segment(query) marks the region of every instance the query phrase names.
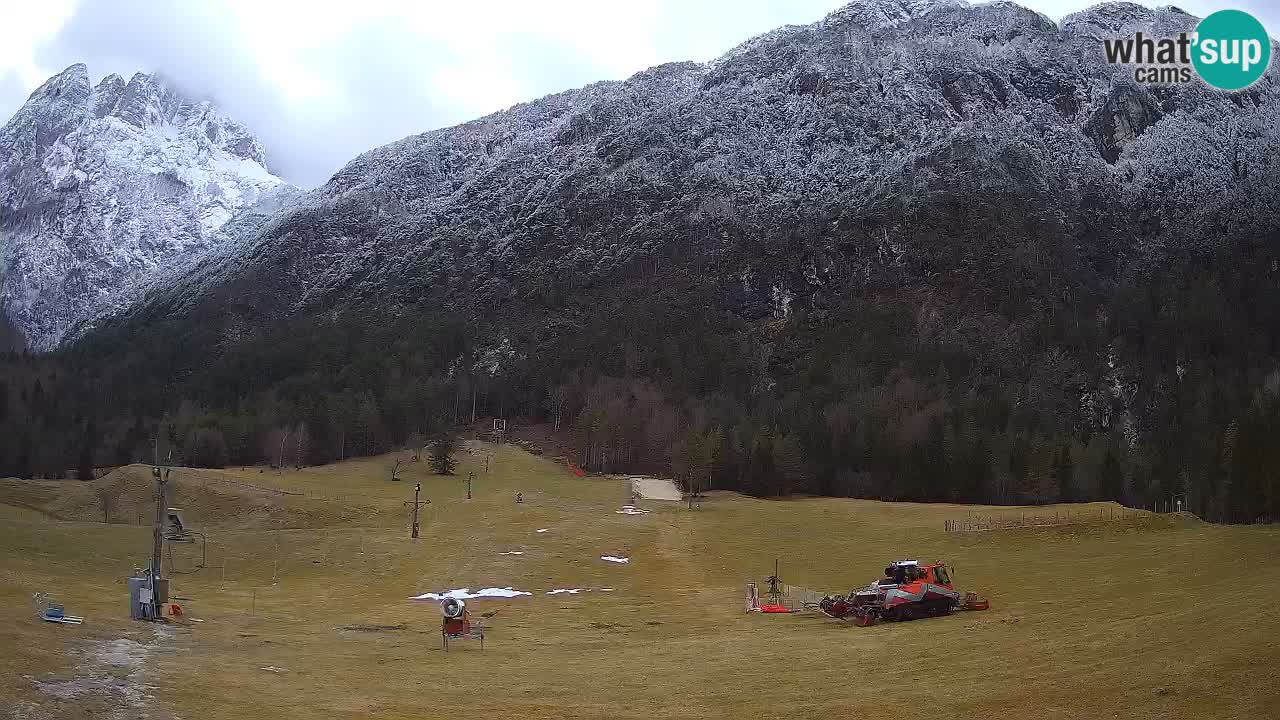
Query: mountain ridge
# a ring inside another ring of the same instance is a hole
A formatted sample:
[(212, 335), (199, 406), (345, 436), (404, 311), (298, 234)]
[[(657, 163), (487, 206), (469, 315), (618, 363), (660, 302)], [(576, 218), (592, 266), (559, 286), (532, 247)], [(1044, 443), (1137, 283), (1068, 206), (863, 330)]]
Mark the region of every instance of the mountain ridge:
[[(888, 33), (898, 39), (911, 33), (901, 27), (928, 16), (938, 33), (968, 31), (968, 39), (990, 44), (1024, 39), (1028, 34), (1043, 43), (1067, 33), (1038, 13), (1008, 2), (972, 6), (961, 1), (907, 2), (859, 0), (810, 25), (785, 27), (746, 41), (711, 63), (671, 63), (640, 72), (625, 81), (602, 83), (562, 92), (463, 124), (409, 137), (362, 154), (336, 173), (330, 181), (307, 196), (307, 202), (328, 203), (363, 187), (370, 191), (370, 204), (407, 205), (431, 196), (439, 204), (450, 200), (439, 184), (423, 184), (423, 180), (470, 177), (495, 170), (514, 141), (534, 142), (544, 128), (555, 127), (554, 147), (571, 147), (597, 136), (603, 126), (635, 112), (677, 109), (683, 99), (741, 79), (763, 47), (784, 54), (788, 39), (809, 37), (828, 46), (826, 61), (832, 61), (831, 51), (866, 52)], [(1014, 89), (1034, 101), (1045, 100), (1093, 140), (1108, 163), (1117, 161), (1120, 149), (1160, 117), (1158, 98), (1181, 93), (1194, 99), (1200, 88), (1148, 90), (1116, 78), (1125, 70), (1106, 68), (1098, 55), (1091, 70), (1111, 72), (1106, 88), (1077, 75), (1074, 87), (1069, 65), (1055, 78), (1043, 77), (1051, 66), (1046, 62), (1021, 88), (1010, 88), (1009, 81), (976, 71), (959, 73), (939, 64), (929, 72), (952, 74), (923, 106), (912, 96), (903, 102), (882, 102), (887, 108), (956, 123), (975, 112), (989, 114)], [(1115, 28), (1193, 23), (1194, 18), (1179, 11), (1153, 10), (1121, 3), (1098, 6), (1066, 18), (1062, 27), (1094, 27), (1097, 18), (1122, 18), (1112, 23)], [(799, 70), (788, 78), (787, 94), (814, 95), (823, 72), (819, 69)], [(622, 164), (631, 159), (617, 154), (617, 146), (604, 143), (595, 148), (596, 154)], [(913, 137), (921, 147), (931, 142), (948, 143), (947, 136)], [(879, 68), (881, 93), (896, 71)], [(876, 66), (875, 59), (865, 55), (852, 65)], [(1066, 58), (1079, 62), (1081, 49), (1067, 48)], [(615, 98), (622, 107), (604, 107)], [(311, 212), (304, 204), (296, 208), (299, 213)], [(401, 167), (411, 157), (415, 167)], [(915, 88), (914, 81), (908, 78), (905, 88)], [(866, 33), (853, 40), (847, 33)]]

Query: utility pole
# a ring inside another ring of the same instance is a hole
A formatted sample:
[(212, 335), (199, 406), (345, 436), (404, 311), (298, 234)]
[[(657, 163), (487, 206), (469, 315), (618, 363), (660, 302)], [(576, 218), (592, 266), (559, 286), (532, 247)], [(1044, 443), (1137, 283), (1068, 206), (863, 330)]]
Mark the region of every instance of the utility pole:
[(158, 458), (158, 436), (154, 442), (154, 461), (152, 473), (156, 481), (157, 489), (155, 496), (156, 500), (153, 525), (153, 550), (148, 583), (151, 590), (152, 618), (161, 618), (162, 601), (159, 596), (159, 580), (161, 580), (161, 567), (164, 538), (164, 529), (166, 505), (167, 484), (172, 468), (160, 466)]
[(413, 502), (405, 501), (406, 506), (412, 505), (413, 509), (413, 515), (411, 535), (413, 539), (419, 538), (419, 509), (421, 505), (430, 503), (430, 500), (420, 501), (419, 496), (421, 487), (421, 483), (415, 483), (415, 497)]
[(775, 570), (774, 574), (766, 579), (769, 584), (769, 588), (770, 602), (777, 604), (782, 596), (782, 584), (779, 573), (778, 561), (775, 557)]

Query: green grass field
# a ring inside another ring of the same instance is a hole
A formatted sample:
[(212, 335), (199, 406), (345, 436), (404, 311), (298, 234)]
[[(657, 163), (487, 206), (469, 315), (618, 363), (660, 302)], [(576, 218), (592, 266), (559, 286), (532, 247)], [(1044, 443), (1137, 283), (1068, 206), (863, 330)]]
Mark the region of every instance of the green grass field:
[[(1050, 529), (946, 534), (942, 521), (963, 517), (970, 508), (833, 499), (759, 500), (717, 493), (699, 509), (653, 501), (648, 516), (617, 515), (630, 489), (621, 479), (575, 478), (561, 467), (513, 448), (475, 445), (460, 456), (459, 477), (438, 477), (416, 463), (390, 483), (384, 457), (297, 471), (176, 469), (171, 505), (182, 507), (189, 525), (208, 534), (208, 567), (197, 570), (201, 544), (175, 546), (171, 592), (187, 612), (184, 620), (161, 626), (128, 621), (125, 579), (150, 551), (150, 527), (135, 524), (150, 506), (149, 468), (126, 467), (92, 483), (0, 481), (0, 709), (13, 717), (290, 718), (477, 718), (844, 717), (885, 713), (904, 718), (1280, 718), (1280, 620), (1280, 528), (1208, 526), (1188, 517), (1158, 516)], [(958, 586), (988, 595), (991, 611), (861, 629), (814, 614), (771, 616), (744, 613), (744, 583), (770, 574), (776, 556), (788, 584), (840, 592), (874, 579), (888, 560), (906, 556), (950, 561)], [(441, 652), (438, 607), (406, 600), (420, 592), (510, 585), (533, 596), (469, 602), (474, 613), (493, 611), (485, 647), (461, 641)], [(87, 622), (75, 627), (41, 623), (31, 613), (31, 592), (50, 591)], [(406, 507), (416, 481), (424, 486), (423, 538), (410, 540)], [(112, 524), (105, 524), (93, 492), (106, 484), (122, 493)], [(1110, 505), (1046, 509), (1061, 512), (1112, 512)], [(476, 472), (473, 500), (464, 500), (466, 473)], [(627, 566), (602, 562), (602, 553), (632, 558)], [(592, 589), (577, 595), (545, 595), (556, 588)], [(403, 626), (375, 631), (343, 629), (353, 625)]]

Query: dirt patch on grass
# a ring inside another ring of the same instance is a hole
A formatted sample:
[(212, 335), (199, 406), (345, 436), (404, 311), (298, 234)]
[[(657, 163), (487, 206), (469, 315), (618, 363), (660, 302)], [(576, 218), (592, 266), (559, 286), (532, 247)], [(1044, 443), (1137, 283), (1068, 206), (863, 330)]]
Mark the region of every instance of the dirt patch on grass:
[(403, 624), (390, 625), (380, 624), (358, 623), (354, 624), (343, 625), (336, 628), (340, 631), (348, 631), (372, 633), (389, 632), (404, 630), (407, 626)]
[(657, 500), (680, 501), (683, 496), (673, 480), (641, 476), (632, 476), (630, 480), (634, 492), (644, 499)]
[(75, 668), (70, 677), (31, 678), (32, 684), (44, 699), (13, 710), (15, 718), (50, 718), (87, 716), (112, 718), (169, 717), (167, 713), (157, 713), (152, 704), (154, 687), (146, 682), (146, 661), (149, 655), (172, 642), (172, 629), (157, 625), (153, 639), (144, 643), (126, 638), (87, 642), (74, 654)]

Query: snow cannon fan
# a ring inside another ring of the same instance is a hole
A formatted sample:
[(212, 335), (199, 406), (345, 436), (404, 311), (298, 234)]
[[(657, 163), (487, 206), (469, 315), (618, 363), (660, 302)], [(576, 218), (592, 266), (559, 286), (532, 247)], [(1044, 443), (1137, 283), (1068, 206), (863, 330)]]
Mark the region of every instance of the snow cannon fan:
[(441, 600), (441, 610), (443, 617), (447, 620), (454, 620), (461, 619), (465, 613), (465, 602), (460, 599), (449, 597)]

